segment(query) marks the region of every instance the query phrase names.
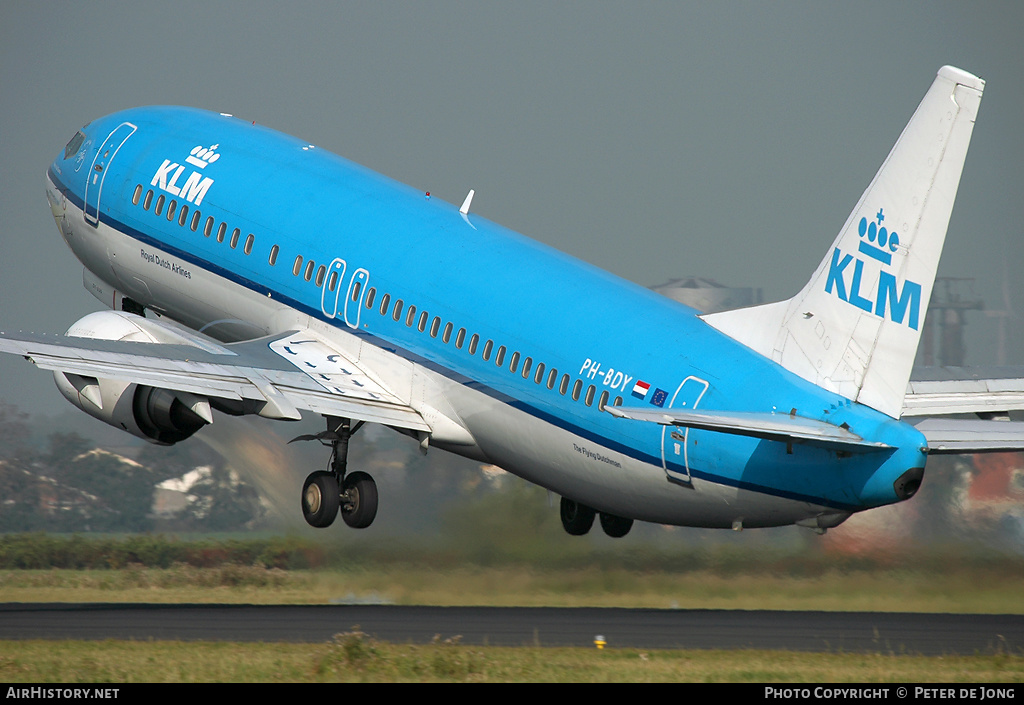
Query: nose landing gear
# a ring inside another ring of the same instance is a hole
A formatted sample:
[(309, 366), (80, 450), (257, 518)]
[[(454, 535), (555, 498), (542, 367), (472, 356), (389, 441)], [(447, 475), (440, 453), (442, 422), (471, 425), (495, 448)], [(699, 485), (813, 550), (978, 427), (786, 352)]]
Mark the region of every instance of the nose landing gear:
[(349, 438), (363, 425), (362, 420), (353, 426), (350, 419), (328, 417), (327, 430), (315, 435), (303, 435), (289, 441), (314, 440), (332, 448), (329, 470), (312, 472), (306, 479), (301, 493), (301, 505), (303, 516), (307, 523), (316, 528), (322, 528), (332, 525), (339, 512), (347, 526), (354, 528), (365, 528), (371, 525), (377, 513), (378, 497), (376, 483), (369, 474), (359, 471), (347, 474), (347, 455)]

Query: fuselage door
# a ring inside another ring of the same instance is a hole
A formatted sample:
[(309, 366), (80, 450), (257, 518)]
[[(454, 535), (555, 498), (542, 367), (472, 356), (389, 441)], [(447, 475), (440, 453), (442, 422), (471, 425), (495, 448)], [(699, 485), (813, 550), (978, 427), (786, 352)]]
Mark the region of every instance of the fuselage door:
[(334, 318), (337, 313), (339, 298), (347, 266), (345, 260), (336, 257), (332, 262), (326, 274), (322, 288), (322, 312), (329, 318)]
[[(690, 429), (667, 426), (662, 426), (662, 456), (664, 469), (669, 478), (689, 484), (691, 483), (690, 467), (688, 453)], [(668, 408), (685, 409), (695, 409), (708, 388), (709, 382), (694, 376), (689, 376), (680, 384), (668, 405)]]
[(346, 324), (351, 328), (358, 329), (361, 310), (369, 275), (366, 269), (361, 268), (354, 271), (350, 281), (346, 298), (344, 314)]
[(107, 137), (97, 151), (87, 178), (84, 200), (84, 217), (87, 223), (97, 227), (99, 221), (99, 214), (100, 200), (105, 179), (112, 161), (123, 144), (137, 129), (135, 125), (124, 121), (114, 129)]

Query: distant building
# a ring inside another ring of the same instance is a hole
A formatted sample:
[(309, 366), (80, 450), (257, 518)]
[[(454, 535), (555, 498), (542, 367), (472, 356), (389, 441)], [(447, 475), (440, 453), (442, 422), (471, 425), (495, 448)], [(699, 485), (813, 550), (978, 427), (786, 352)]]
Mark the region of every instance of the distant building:
[(761, 288), (741, 287), (726, 287), (708, 278), (691, 276), (672, 280), (662, 285), (650, 287), (654, 291), (704, 313), (711, 313), (756, 305), (764, 302)]

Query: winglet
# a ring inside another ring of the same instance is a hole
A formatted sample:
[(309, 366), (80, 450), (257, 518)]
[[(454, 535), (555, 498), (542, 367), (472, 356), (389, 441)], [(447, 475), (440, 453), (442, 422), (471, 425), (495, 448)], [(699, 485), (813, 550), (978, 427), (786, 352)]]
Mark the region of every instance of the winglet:
[(703, 316), (707, 323), (809, 381), (899, 419), (972, 130), (985, 81), (957, 68), (941, 67), (931, 87), (804, 289), (788, 301)]

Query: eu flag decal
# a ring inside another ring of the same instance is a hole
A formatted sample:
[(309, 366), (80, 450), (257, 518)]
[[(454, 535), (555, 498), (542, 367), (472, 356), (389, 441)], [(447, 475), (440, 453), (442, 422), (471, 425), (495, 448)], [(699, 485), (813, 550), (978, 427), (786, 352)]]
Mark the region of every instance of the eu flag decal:
[(663, 407), (667, 396), (667, 392), (657, 387), (651, 398), (649, 403), (655, 406), (659, 407)]

